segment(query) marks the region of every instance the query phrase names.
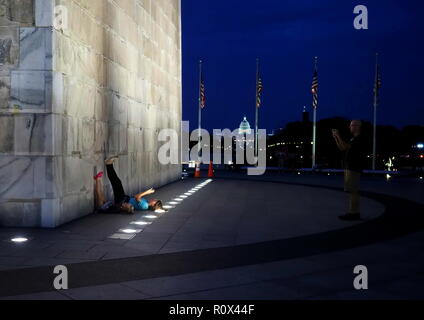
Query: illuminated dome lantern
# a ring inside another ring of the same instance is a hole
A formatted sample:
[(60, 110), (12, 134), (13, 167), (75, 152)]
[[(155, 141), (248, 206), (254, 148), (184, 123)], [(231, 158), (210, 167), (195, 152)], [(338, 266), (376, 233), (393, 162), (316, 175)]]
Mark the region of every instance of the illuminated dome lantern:
[(247, 135), (251, 134), (251, 128), (249, 122), (248, 122), (246, 117), (244, 117), (244, 118), (240, 125), (239, 130), (239, 134), (247, 134)]

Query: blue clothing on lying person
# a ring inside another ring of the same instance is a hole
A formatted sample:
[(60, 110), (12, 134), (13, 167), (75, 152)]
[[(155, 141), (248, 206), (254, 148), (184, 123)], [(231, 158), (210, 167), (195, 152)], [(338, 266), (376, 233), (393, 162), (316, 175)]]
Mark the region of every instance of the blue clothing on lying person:
[(137, 202), (137, 201), (134, 197), (130, 197), (132, 198), (128, 201), (134, 208), (134, 210), (139, 211), (145, 211), (149, 210), (149, 204), (147, 200), (143, 198), (139, 199), (141, 200)]

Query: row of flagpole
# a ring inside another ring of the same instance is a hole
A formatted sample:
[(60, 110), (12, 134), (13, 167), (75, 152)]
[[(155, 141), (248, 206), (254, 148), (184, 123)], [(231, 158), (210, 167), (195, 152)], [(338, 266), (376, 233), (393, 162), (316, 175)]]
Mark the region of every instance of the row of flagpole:
[[(314, 70), (312, 84), (313, 129), (312, 156), (312, 169), (315, 169), (317, 164), (316, 162), (317, 156), (316, 152), (317, 148), (317, 124), (318, 94), (319, 83), (318, 78), (318, 57), (315, 57), (314, 62)], [(377, 142), (377, 114), (379, 102), (379, 91), (381, 87), (381, 77), (378, 52), (376, 56), (374, 92), (374, 100), (373, 107), (374, 111), (373, 128), (373, 143), (372, 166), (372, 170), (376, 170)], [(259, 117), (259, 112), (262, 102), (262, 97), (263, 85), (260, 73), (260, 60), (257, 58), (256, 69), (256, 86), (255, 109), (255, 155), (257, 158), (259, 152), (258, 147)], [(199, 124), (199, 157), (201, 150), (202, 110), (206, 107), (206, 100), (205, 87), (203, 73), (203, 63), (201, 59), (199, 62), (199, 112), (198, 116)]]
[[(375, 171), (376, 169), (377, 147), (377, 114), (379, 103), (379, 91), (381, 87), (381, 75), (379, 61), (379, 56), (377, 52), (376, 56), (375, 73), (374, 93), (373, 114), (373, 142), (372, 165), (372, 170)], [(312, 83), (313, 109), (313, 143), (312, 150), (312, 169), (316, 169), (317, 131), (317, 120), (318, 98), (318, 89), (319, 85), (318, 78), (318, 57), (315, 57), (315, 63), (313, 79)]]

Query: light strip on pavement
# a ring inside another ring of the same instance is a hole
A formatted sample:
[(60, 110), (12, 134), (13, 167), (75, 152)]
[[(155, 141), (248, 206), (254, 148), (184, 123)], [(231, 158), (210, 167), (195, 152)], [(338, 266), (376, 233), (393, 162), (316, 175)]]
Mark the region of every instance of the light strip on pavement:
[(129, 229), (123, 229), (119, 231), (126, 234), (133, 234), (141, 232), (139, 231), (141, 230)]
[(150, 223), (152, 222), (139, 221), (136, 221), (129, 223), (133, 225), (144, 226), (152, 224)]
[(23, 243), (28, 241), (28, 239), (23, 237), (15, 237), (17, 238), (12, 238), (11, 241), (15, 243)]

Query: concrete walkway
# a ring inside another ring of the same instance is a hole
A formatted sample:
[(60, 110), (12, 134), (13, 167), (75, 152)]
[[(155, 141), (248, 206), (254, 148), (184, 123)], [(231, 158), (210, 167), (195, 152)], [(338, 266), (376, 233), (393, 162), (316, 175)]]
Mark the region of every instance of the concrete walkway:
[[(151, 298), (180, 299), (275, 299), (322, 298), (397, 298), (422, 296), (417, 287), (424, 280), (420, 273), (423, 267), (422, 242), (424, 236), (415, 229), (409, 232), (407, 224), (398, 227), (402, 235), (389, 230), (385, 215), (384, 199), (362, 198), (364, 221), (355, 224), (338, 221), (337, 216), (346, 212), (346, 194), (334, 189), (291, 185), (267, 181), (252, 181), (236, 180), (225, 178), (202, 184), (201, 189), (195, 187), (206, 180), (187, 180), (169, 185), (159, 190), (158, 196), (171, 203), (169, 212), (157, 215), (139, 214), (134, 216), (118, 215), (93, 215), (55, 230), (28, 230), (0, 229), (0, 280), (9, 279), (0, 296), (13, 296), (24, 299), (95, 299), (102, 298), (147, 299)], [(60, 264), (68, 265), (81, 279), (70, 283), (71, 290), (56, 292), (51, 289), (52, 267)], [(370, 280), (375, 286), (365, 294), (353, 290), (353, 267), (365, 263), (370, 269)], [(14, 286), (13, 277), (31, 277), (37, 275), (46, 282), (37, 287)], [(95, 272), (109, 274), (112, 269), (119, 270), (116, 276), (99, 276), (97, 282), (85, 281)], [(31, 240), (19, 245), (7, 240), (19, 235), (27, 237)], [(277, 181), (282, 177), (266, 177)]]

